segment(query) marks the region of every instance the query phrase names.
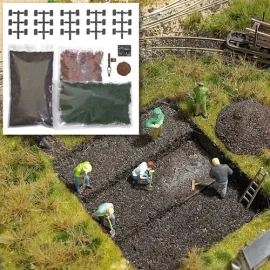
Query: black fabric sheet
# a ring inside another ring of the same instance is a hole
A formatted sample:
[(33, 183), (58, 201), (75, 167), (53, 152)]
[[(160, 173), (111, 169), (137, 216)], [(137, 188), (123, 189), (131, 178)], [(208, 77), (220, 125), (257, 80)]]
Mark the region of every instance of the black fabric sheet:
[(130, 96), (131, 83), (121, 84), (115, 84), (107, 83), (109, 84), (95, 83), (71, 83), (64, 81), (62, 83), (62, 88), (60, 94), (60, 106), (62, 122), (73, 124), (104, 124), (102, 125), (111, 124), (130, 124), (129, 110), (129, 106), (131, 102), (131, 94)]
[(11, 88), (10, 120), (10, 126), (19, 126), (32, 125), (45, 124), (52, 127), (52, 94), (53, 52), (26, 52), (10, 51), (10, 66)]

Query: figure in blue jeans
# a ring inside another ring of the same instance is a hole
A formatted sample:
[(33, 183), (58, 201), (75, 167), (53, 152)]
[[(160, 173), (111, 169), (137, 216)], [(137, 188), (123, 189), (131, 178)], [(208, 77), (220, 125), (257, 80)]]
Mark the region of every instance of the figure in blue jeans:
[(143, 162), (136, 168), (132, 171), (132, 177), (137, 183), (142, 184), (149, 184), (151, 180), (150, 179), (149, 175), (149, 171), (153, 168), (154, 164), (152, 161), (147, 161), (149, 162)]
[(209, 174), (210, 177), (214, 179), (215, 179), (214, 186), (213, 184), (214, 189), (218, 191), (222, 199), (226, 196), (227, 190), (228, 180), (228, 176), (233, 174), (233, 171), (228, 165), (224, 164), (220, 164), (220, 162), (218, 158), (213, 158), (212, 161), (213, 166), (210, 171)]
[(85, 181), (85, 182), (86, 188), (92, 189), (93, 188), (91, 184), (90, 186), (90, 176), (88, 175), (87, 174), (92, 171), (92, 167), (89, 161), (84, 161), (86, 162), (81, 163), (75, 168), (74, 172), (75, 188), (77, 193), (81, 193), (82, 191), (81, 187), (81, 183)]

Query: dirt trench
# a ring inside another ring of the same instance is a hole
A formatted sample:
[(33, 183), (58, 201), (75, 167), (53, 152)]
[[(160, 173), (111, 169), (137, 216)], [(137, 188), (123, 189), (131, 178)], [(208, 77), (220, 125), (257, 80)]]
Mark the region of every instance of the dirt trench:
[[(237, 174), (230, 179), (227, 197), (221, 201), (212, 187), (197, 186), (196, 191), (191, 190), (191, 179), (202, 180), (207, 178), (210, 167), (210, 161), (213, 156), (203, 149), (194, 139), (194, 128), (190, 122), (184, 118), (183, 114), (168, 103), (160, 102), (141, 111), (141, 136), (100, 136), (91, 141), (85, 142), (72, 150), (56, 151), (54, 163), (55, 169), (61, 179), (73, 193), (74, 191), (74, 183), (72, 177), (75, 166), (82, 161), (90, 160), (93, 166), (91, 174), (91, 180), (95, 188), (91, 190), (85, 190), (83, 194), (77, 196), (90, 214), (103, 202), (111, 202), (115, 205), (116, 217), (116, 236), (115, 241), (121, 248), (125, 257), (139, 269), (177, 269), (181, 264), (181, 260), (190, 248), (195, 246), (207, 248), (220, 241), (228, 234), (234, 231), (250, 221), (258, 210), (256, 206), (246, 211), (244, 205), (237, 203), (243, 189), (238, 184)], [(154, 160), (156, 164), (153, 180), (153, 189), (150, 193), (131, 184), (130, 177), (133, 168), (142, 162), (150, 159)], [(159, 106), (165, 114), (164, 131), (164, 136), (158, 139), (155, 145), (151, 140), (151, 131), (144, 128), (144, 123), (155, 106)]]

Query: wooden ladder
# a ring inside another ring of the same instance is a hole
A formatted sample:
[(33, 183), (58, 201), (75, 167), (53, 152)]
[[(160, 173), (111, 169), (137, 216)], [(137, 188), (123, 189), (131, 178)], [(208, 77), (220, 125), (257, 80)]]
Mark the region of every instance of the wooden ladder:
[(248, 209), (255, 198), (262, 185), (265, 178), (267, 177), (268, 173), (266, 172), (264, 173), (262, 172), (263, 168), (262, 166), (257, 173), (254, 178), (248, 186), (247, 188), (241, 197), (239, 201), (240, 202), (244, 200), (248, 203), (246, 207), (246, 209)]

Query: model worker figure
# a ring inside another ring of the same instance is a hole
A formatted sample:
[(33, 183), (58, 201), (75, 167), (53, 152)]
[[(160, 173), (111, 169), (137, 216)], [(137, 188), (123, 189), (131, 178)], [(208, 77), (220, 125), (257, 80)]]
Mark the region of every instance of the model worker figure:
[(74, 173), (75, 184), (75, 188), (78, 193), (81, 193), (81, 183), (87, 187), (85, 188), (90, 188), (90, 189), (94, 188), (90, 185), (90, 176), (89, 176), (86, 174), (92, 171), (92, 167), (89, 161), (87, 161), (82, 163), (81, 163), (75, 168)]
[(214, 179), (215, 179), (214, 186), (213, 184), (214, 189), (218, 191), (220, 194), (221, 198), (224, 198), (226, 194), (227, 190), (228, 180), (228, 175), (232, 175), (233, 173), (233, 171), (228, 165), (224, 164), (220, 164), (220, 162), (218, 158), (213, 158), (212, 161), (213, 166), (210, 171), (209, 174), (210, 177)]
[(136, 168), (132, 171), (132, 177), (137, 183), (142, 184), (150, 184), (151, 179), (150, 179), (149, 175), (149, 171), (153, 168), (154, 164), (152, 161), (147, 161), (149, 162), (143, 162)]
[(115, 220), (114, 209), (114, 205), (111, 203), (104, 203), (100, 205), (93, 215), (95, 216), (93, 217), (99, 218), (100, 223), (105, 227), (105, 220), (106, 218), (109, 224), (111, 230), (115, 230)]
[(45, 135), (41, 135), (39, 136), (40, 138), (40, 143), (41, 141), (46, 149), (50, 149), (50, 144), (47, 139)]
[(195, 117), (199, 116), (200, 112), (201, 109), (202, 111), (203, 118), (207, 120), (208, 119), (208, 115), (206, 109), (206, 98), (208, 94), (209, 91), (208, 88), (205, 87), (204, 83), (200, 82), (199, 82), (196, 87), (194, 87), (193, 91), (194, 91), (196, 98), (195, 113)]
[(163, 127), (164, 115), (160, 108), (155, 108), (152, 115), (150, 117), (147, 121), (146, 124), (146, 128), (152, 128), (153, 130), (152, 136), (152, 140), (154, 141), (158, 138), (156, 137), (162, 136), (163, 131)]

